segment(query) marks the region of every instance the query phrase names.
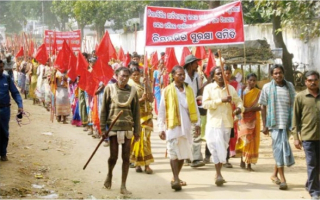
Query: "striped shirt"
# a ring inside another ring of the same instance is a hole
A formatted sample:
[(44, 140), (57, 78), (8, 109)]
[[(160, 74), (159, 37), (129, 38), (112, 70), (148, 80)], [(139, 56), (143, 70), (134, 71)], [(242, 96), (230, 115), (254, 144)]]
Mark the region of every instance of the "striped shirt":
[[(289, 89), (285, 86), (282, 87), (277, 85), (276, 88), (277, 91), (276, 96), (277, 94), (276, 103), (276, 109), (275, 107), (276, 113), (276, 126), (272, 128), (274, 129), (287, 129), (288, 125), (290, 106), (290, 98)], [(267, 83), (263, 88), (260, 95), (259, 104), (267, 106), (270, 99), (270, 93), (269, 95), (271, 83)], [(267, 115), (269, 114), (268, 112)]]

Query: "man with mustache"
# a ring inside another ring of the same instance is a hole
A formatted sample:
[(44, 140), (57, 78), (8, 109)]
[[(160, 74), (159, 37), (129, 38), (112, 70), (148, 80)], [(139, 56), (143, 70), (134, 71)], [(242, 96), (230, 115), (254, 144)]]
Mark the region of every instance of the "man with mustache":
[[(108, 160), (108, 174), (104, 184), (107, 189), (110, 189), (112, 184), (113, 168), (115, 167), (118, 157), (118, 151), (119, 145), (122, 145), (122, 178), (120, 192), (122, 194), (131, 194), (131, 192), (126, 189), (126, 181), (129, 169), (130, 148), (132, 135), (137, 142), (140, 136), (140, 112), (139, 101), (136, 89), (127, 84), (129, 79), (130, 73), (129, 69), (125, 67), (121, 67), (115, 71), (116, 74), (117, 82), (113, 84), (109, 84), (105, 87), (100, 116), (100, 127), (103, 134), (106, 138), (109, 137), (110, 145), (110, 156)], [(110, 126), (113, 121), (122, 109), (123, 113), (116, 122), (107, 136), (106, 126)]]
[(213, 157), (212, 161), (214, 162), (216, 171), (215, 183), (217, 186), (221, 186), (226, 182), (221, 173), (222, 164), (226, 163), (227, 151), (229, 144), (231, 128), (233, 128), (234, 120), (232, 114), (232, 109), (231, 102), (234, 103), (236, 108), (233, 113), (236, 115), (244, 111), (243, 104), (241, 98), (237, 94), (236, 90), (230, 85), (225, 83), (223, 77), (223, 73), (221, 67), (216, 67), (212, 70), (214, 82), (207, 85), (204, 89), (202, 101), (203, 101), (203, 108), (207, 110), (207, 121), (205, 134), (208, 148)]
[(320, 173), (320, 101), (319, 78), (319, 73), (315, 71), (308, 71), (305, 75), (305, 84), (308, 88), (298, 94), (295, 99), (293, 113), (294, 111), (293, 120), (294, 144), (296, 148), (301, 150), (301, 146), (304, 149), (306, 158), (308, 178), (306, 184), (306, 188), (309, 192), (312, 199), (319, 199), (320, 191), (320, 185), (319, 181)]
[(167, 148), (170, 159), (170, 163), (173, 175), (173, 179), (171, 182), (171, 188), (177, 191), (181, 190), (181, 187), (187, 184), (179, 178), (179, 175), (185, 159), (189, 159), (192, 160), (191, 143), (192, 145), (192, 131), (191, 127), (194, 123), (196, 137), (200, 136), (200, 117), (193, 90), (188, 84), (184, 82), (186, 74), (184, 70), (181, 66), (175, 66), (171, 72), (174, 81), (169, 85), (163, 91), (159, 108), (158, 123), (160, 131), (160, 138), (167, 141)]
[[(291, 122), (292, 122), (293, 109), (293, 105), (295, 94), (295, 90), (293, 84), (289, 82), (284, 79), (284, 69), (282, 65), (275, 64), (270, 70), (270, 74), (273, 79), (270, 83), (265, 84), (262, 89), (260, 97), (258, 102), (261, 106), (262, 119), (263, 123), (263, 128), (262, 132), (266, 135), (268, 135), (270, 129), (272, 141), (273, 156), (276, 162), (273, 173), (271, 177), (272, 182), (276, 183), (279, 187), (280, 190), (287, 190), (287, 185), (284, 173), (284, 166), (290, 167), (295, 163), (293, 155), (288, 141), (289, 137), (289, 131), (292, 130)], [(278, 172), (280, 176), (280, 180), (278, 177)]]

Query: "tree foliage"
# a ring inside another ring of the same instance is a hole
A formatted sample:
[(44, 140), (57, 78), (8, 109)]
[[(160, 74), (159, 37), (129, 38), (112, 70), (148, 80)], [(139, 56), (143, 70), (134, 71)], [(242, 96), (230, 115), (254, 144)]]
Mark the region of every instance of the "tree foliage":
[[(299, 38), (303, 40), (307, 40), (311, 38), (320, 37), (320, 1), (307, 1), (303, 0), (289, 1), (280, 1), (264, 0), (260, 0), (255, 2), (256, 11), (252, 10), (251, 14), (257, 14), (267, 21), (270, 21), (273, 16), (280, 17), (282, 27), (286, 27), (295, 30), (298, 34)], [(278, 32), (283, 30), (279, 29)]]
[[(27, 20), (33, 19), (34, 20), (38, 20), (46, 25), (50, 28), (54, 27), (58, 23), (57, 19), (50, 9), (52, 2), (50, 1), (2, 1), (0, 4), (0, 23), (6, 25), (6, 33), (19, 33), (27, 23)], [(42, 20), (43, 12), (45, 13), (44, 21)]]

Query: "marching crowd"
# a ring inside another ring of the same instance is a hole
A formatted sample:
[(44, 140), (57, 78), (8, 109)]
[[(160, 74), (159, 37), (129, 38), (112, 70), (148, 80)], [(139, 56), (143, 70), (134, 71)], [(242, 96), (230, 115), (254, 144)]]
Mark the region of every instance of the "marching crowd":
[[(171, 189), (180, 190), (187, 183), (178, 177), (183, 166), (201, 167), (210, 162), (214, 163), (216, 171), (215, 184), (220, 187), (227, 182), (222, 175), (223, 167), (233, 168), (228, 161), (230, 157), (240, 156), (240, 167), (253, 172), (252, 165), (257, 163), (259, 155), (260, 132), (271, 135), (273, 155), (275, 161), (274, 170), (271, 176), (271, 181), (278, 185), (282, 191), (288, 188), (283, 166), (289, 167), (295, 164), (294, 157), (289, 142), (290, 134), (294, 136), (294, 147), (305, 150), (308, 178), (305, 186), (313, 199), (319, 199), (320, 191), (319, 177), (320, 173), (320, 106), (319, 73), (311, 70), (305, 74), (307, 89), (297, 94), (292, 83), (285, 80), (283, 65), (272, 65), (270, 72), (272, 80), (263, 86), (262, 90), (257, 88), (257, 74), (251, 73), (245, 75), (236, 65), (230, 66), (224, 64), (224, 60), (217, 54), (215, 55), (216, 67), (210, 70), (209, 77), (204, 72), (207, 64), (199, 67), (200, 59), (191, 54), (185, 57), (183, 66), (176, 66), (169, 72), (166, 67), (165, 53), (161, 53), (161, 58), (155, 67), (145, 67), (144, 57), (133, 51), (129, 64), (125, 67), (122, 62), (110, 61), (114, 74), (107, 84), (101, 82), (92, 96), (79, 87), (79, 77), (74, 81), (67, 77), (67, 73), (56, 70), (53, 65), (55, 57), (51, 57), (45, 65), (39, 63), (33, 58), (15, 58), (9, 53), (1, 55), (0, 66), (0, 97), (1, 161), (8, 161), (6, 150), (9, 138), (10, 101), (9, 92), (18, 105), (19, 113), (23, 113), (22, 96), (33, 99), (33, 104), (41, 104), (58, 122), (84, 128), (94, 138), (104, 138), (104, 146), (110, 146), (110, 157), (108, 161), (108, 173), (104, 184), (105, 188), (111, 188), (112, 182), (113, 170), (118, 158), (118, 147), (122, 144), (122, 174), (121, 193), (126, 194), (130, 193), (126, 188), (126, 181), (130, 165), (137, 172), (154, 173), (150, 166), (154, 161), (152, 154), (150, 137), (153, 130), (153, 119), (156, 118), (160, 139), (166, 140), (167, 150), (173, 175), (171, 182)], [(88, 71), (91, 71), (98, 58), (93, 50), (92, 54), (83, 53), (88, 65)], [(206, 150), (201, 149), (202, 141), (206, 141)]]

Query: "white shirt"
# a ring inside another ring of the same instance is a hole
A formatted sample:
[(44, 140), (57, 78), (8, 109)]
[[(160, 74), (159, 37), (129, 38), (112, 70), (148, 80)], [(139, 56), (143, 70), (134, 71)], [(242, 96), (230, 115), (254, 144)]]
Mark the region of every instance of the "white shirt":
[[(189, 143), (192, 144), (192, 132), (191, 123), (188, 106), (185, 89), (181, 92), (178, 88), (175, 88), (177, 93), (179, 106), (180, 116), (181, 126), (177, 126), (172, 129), (167, 129), (166, 124), (165, 126), (166, 117), (165, 102), (164, 93), (163, 91), (159, 107), (158, 116), (158, 126), (160, 131), (166, 131), (166, 141), (180, 137), (184, 137), (188, 139)], [(200, 116), (197, 105), (196, 104), (197, 109), (196, 107), (198, 117), (198, 121), (195, 125), (200, 125)]]
[(199, 91), (201, 87), (200, 83), (201, 85), (201, 81), (199, 76), (197, 72), (195, 72), (193, 79), (192, 81), (189, 75), (185, 69), (185, 82), (188, 83), (189, 86), (193, 89), (194, 95), (196, 98), (198, 91), (198, 89)]

